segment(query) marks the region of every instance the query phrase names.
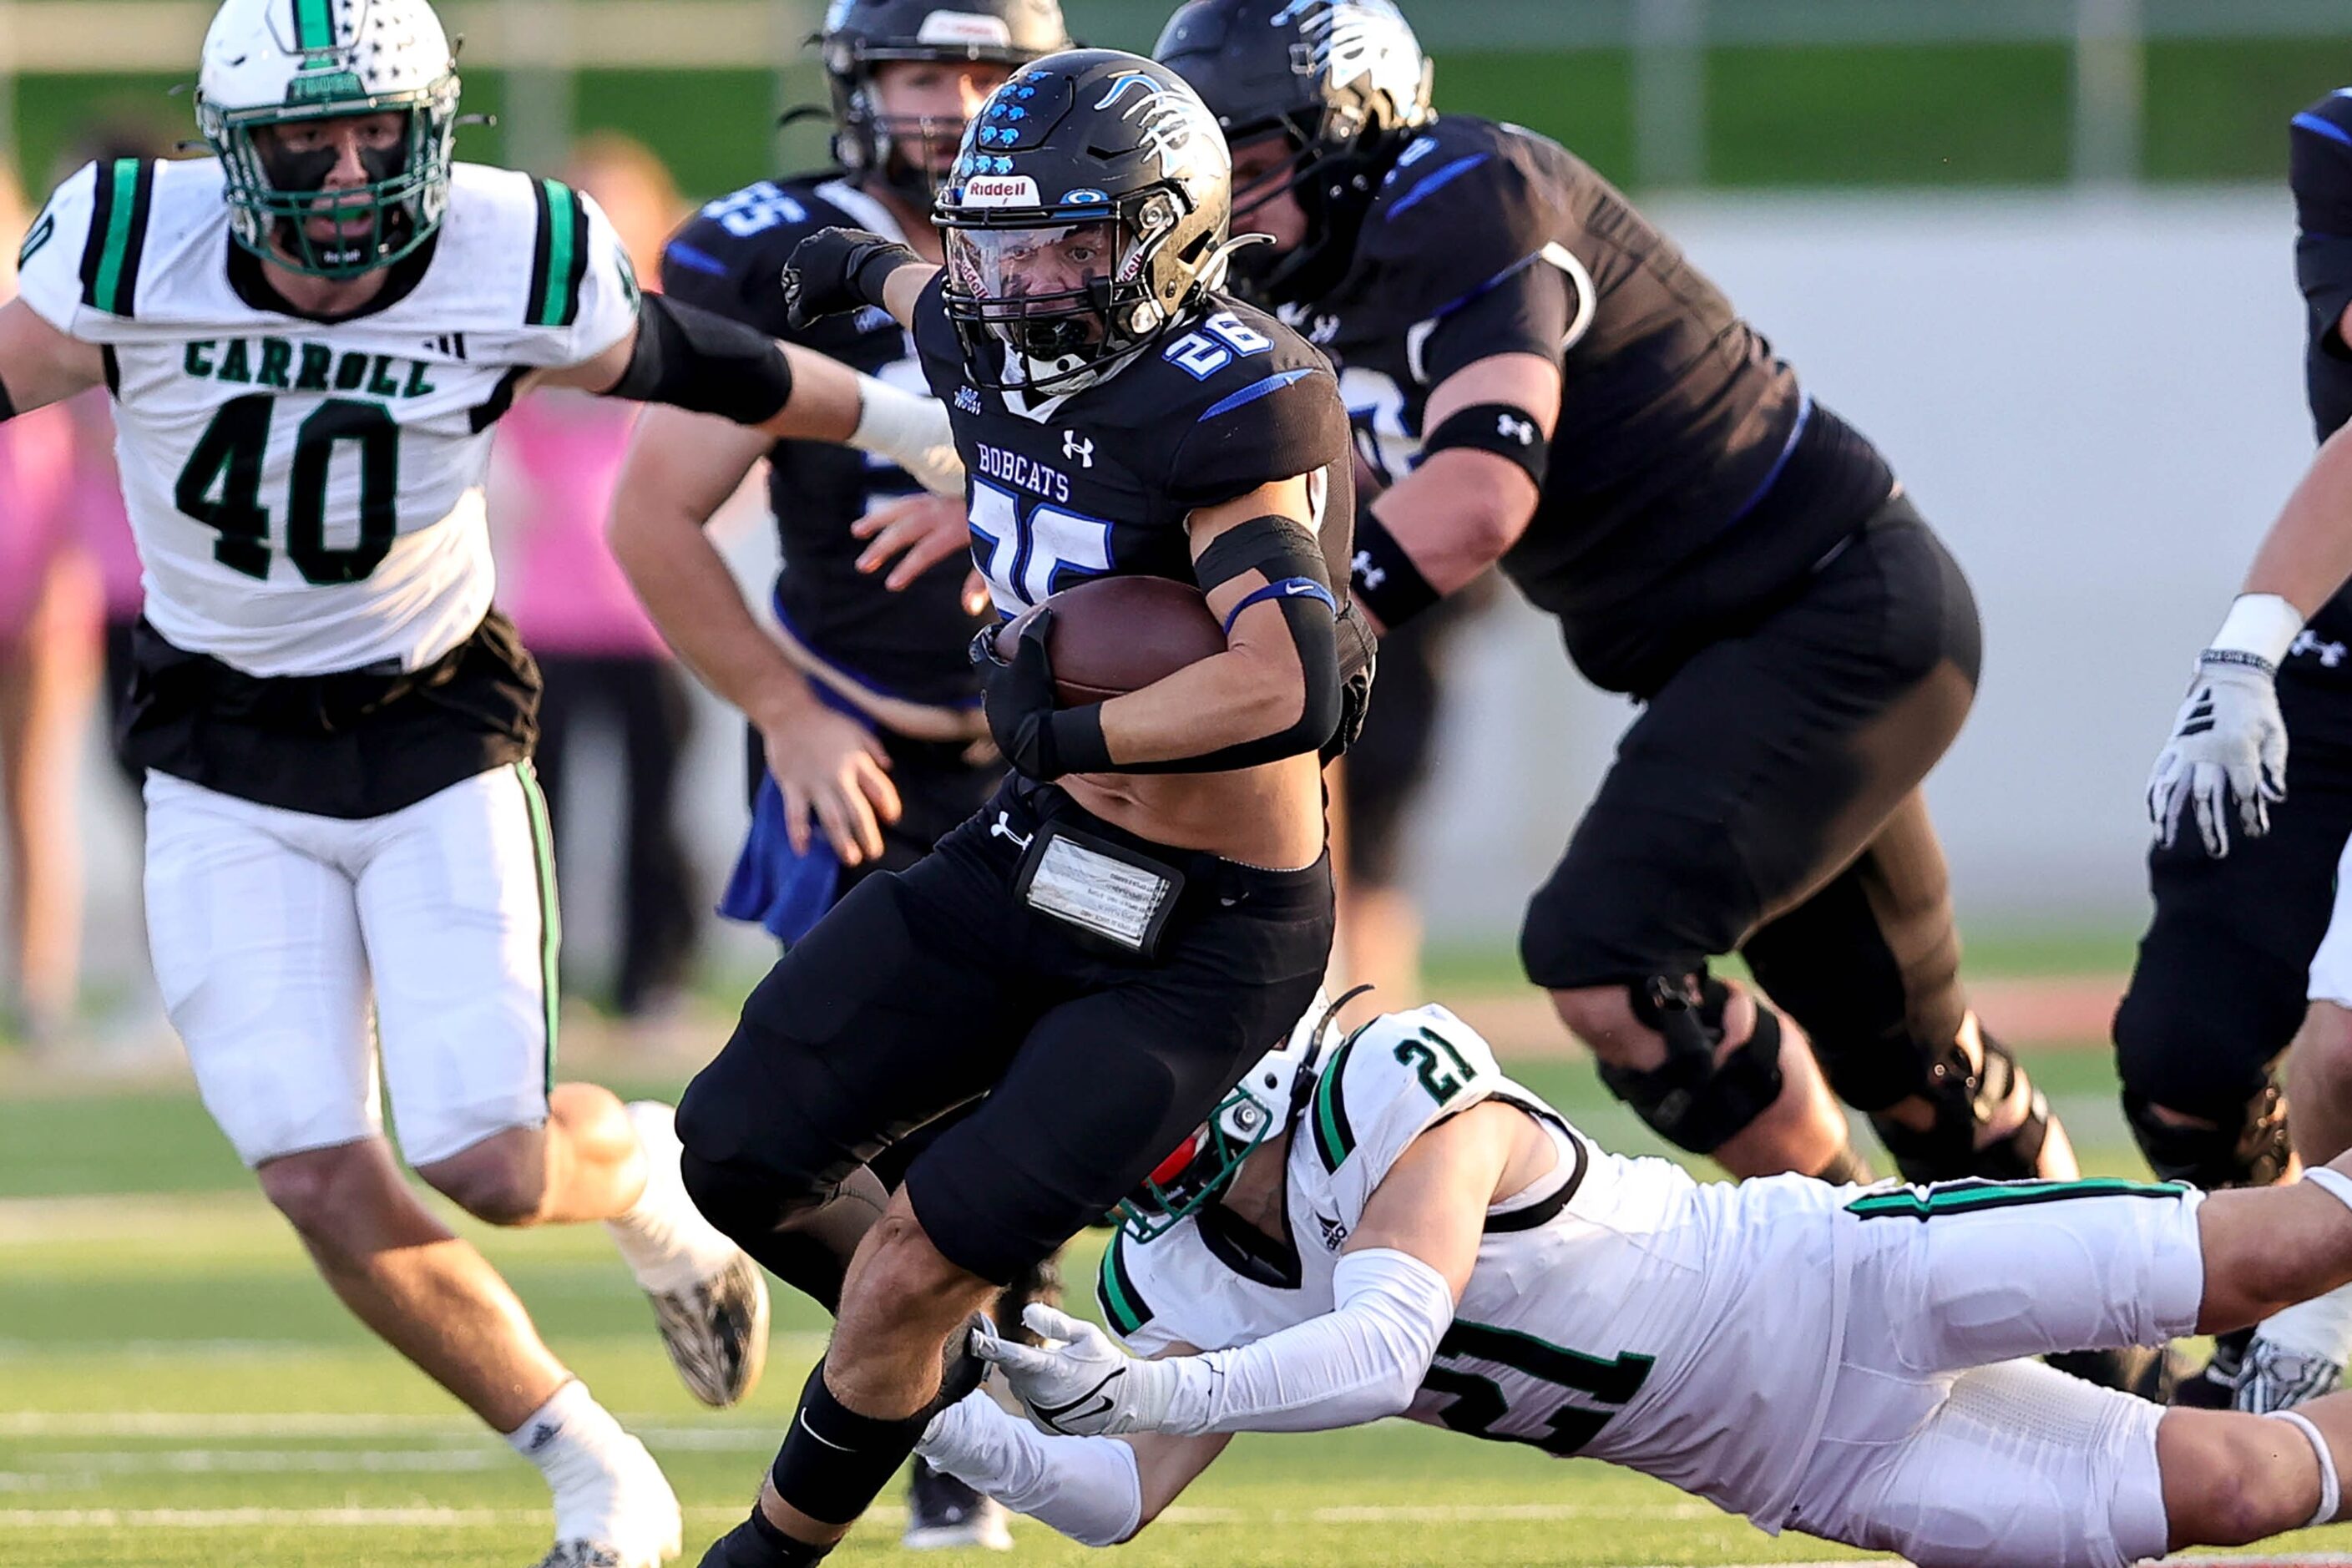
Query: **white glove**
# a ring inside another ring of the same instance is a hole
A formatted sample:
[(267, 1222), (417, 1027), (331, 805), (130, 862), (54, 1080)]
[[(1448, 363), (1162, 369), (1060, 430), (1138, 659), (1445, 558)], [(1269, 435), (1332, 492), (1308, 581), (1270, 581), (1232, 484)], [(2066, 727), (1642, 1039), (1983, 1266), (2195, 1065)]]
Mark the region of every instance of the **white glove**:
[(2268, 832), (2267, 805), (2284, 800), (2288, 740), (2275, 689), (2275, 666), (2257, 654), (2210, 647), (2200, 658), (2198, 673), (2147, 786), (2148, 811), (2165, 847), (2174, 843), (2183, 809), (2193, 803), (2197, 825), (2208, 855), (2225, 857), (2229, 848), (2228, 803), (2235, 799), (2239, 830), (2251, 838)]
[(966, 471), (956, 447), (945, 405), (936, 399), (897, 388), (861, 373), (857, 377), (860, 397), (860, 418), (848, 444), (894, 462), (933, 494), (961, 498), (965, 492)]
[(1024, 1309), (1024, 1322), (1046, 1342), (1041, 1349), (975, 1331), (971, 1342), (973, 1353), (1003, 1369), (1010, 1384), (1036, 1422), (1049, 1431), (1076, 1436), (1107, 1436), (1160, 1429), (1176, 1387), (1172, 1365), (1131, 1358), (1095, 1325), (1034, 1301)]

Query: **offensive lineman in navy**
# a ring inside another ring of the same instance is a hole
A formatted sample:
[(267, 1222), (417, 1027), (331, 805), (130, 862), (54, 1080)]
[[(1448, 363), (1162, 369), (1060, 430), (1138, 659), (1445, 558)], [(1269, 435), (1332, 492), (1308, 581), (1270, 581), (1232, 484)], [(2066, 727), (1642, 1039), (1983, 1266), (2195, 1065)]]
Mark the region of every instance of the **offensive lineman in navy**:
[[(1003, 1284), (1119, 1202), (1308, 1005), (1328, 958), (1333, 917), (1318, 754), (1343, 732), (1369, 679), (1369, 645), (1343, 595), (1349, 491), (1346, 417), (1323, 358), (1277, 321), (1216, 291), (1227, 258), (1230, 170), (1213, 120), (1172, 71), (1118, 51), (1078, 49), (1029, 64), (997, 89), (972, 122), (939, 204), (946, 267), (869, 232), (827, 231), (800, 244), (786, 284), (798, 320), (879, 304), (912, 331), (931, 389), (949, 405), (966, 468), (973, 548), (995, 605), (1008, 619), (1088, 576), (1141, 574), (1201, 586), (1227, 649), (1106, 702), (1058, 708), (1041, 610), (1001, 664), (989, 632), (985, 717), (1013, 773), (991, 803), (909, 869), (867, 877), (793, 947), (747, 1002), (736, 1037), (688, 1089), (679, 1113), (689, 1189), (719, 1226), (755, 1247), (774, 1232), (866, 1234), (848, 1258), (835, 1331), (750, 1518), (710, 1550), (707, 1565), (807, 1565), (825, 1556), (910, 1451), (934, 1409), (970, 1385), (961, 1327)], [(858, 1214), (865, 1164), (913, 1128), (982, 1094), (985, 1101), (915, 1158), (877, 1222)]]
[[(1572, 658), (1591, 680), (1647, 704), (1524, 923), (1525, 970), (1600, 1059), (1604, 1082), (1664, 1137), (1738, 1173), (1861, 1174), (1836, 1096), (1865, 1111), (1906, 1178), (2068, 1176), (2077, 1169), (2065, 1134), (2011, 1054), (1981, 1029), (1962, 995), (1946, 870), (1917, 787), (1971, 705), (1979, 652), (1976, 609), (1962, 576), (1868, 440), (1813, 399), (1714, 287), (1587, 164), (1539, 135), (1429, 108), (1429, 63), (1389, 0), (1198, 0), (1171, 17), (1154, 52), (1200, 89), (1235, 148), (1237, 226), (1268, 231), (1275, 242), (1236, 256), (1236, 272), (1338, 363), (1369, 478), (1359, 489), (1352, 575), (1356, 599), (1384, 627), (1402, 623), (1497, 563), (1532, 603), (1559, 618)], [(1740, 952), (1765, 994), (1708, 974), (1710, 959)]]

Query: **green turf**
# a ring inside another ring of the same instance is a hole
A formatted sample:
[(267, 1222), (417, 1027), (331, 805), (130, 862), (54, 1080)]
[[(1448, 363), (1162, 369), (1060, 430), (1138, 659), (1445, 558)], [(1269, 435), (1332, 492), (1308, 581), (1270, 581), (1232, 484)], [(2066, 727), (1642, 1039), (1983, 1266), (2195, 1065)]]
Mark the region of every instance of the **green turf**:
[[(47, 1095), (0, 1105), (0, 1559), (11, 1568), (208, 1562), (258, 1567), (530, 1563), (544, 1545), (537, 1478), (343, 1314), (187, 1095), (151, 1093)], [(1474, 1563), (1526, 1564), (1743, 1563), (1841, 1554), (1798, 1536), (1777, 1541), (1660, 1486), (1589, 1463), (1559, 1464), (1523, 1449), (1393, 1424), (1343, 1436), (1245, 1439), (1185, 1499), (1186, 1510), (1120, 1554), (1137, 1565)], [(690, 1548), (726, 1527), (766, 1458), (824, 1325), (814, 1308), (780, 1299), (775, 1356), (764, 1385), (743, 1411), (701, 1413), (674, 1383), (654, 1343), (647, 1311), (595, 1227), (499, 1235), (466, 1226), (529, 1302), (556, 1350), (649, 1441), (688, 1506)], [(2096, 1172), (2135, 1173), (2103, 1055), (2073, 1050), (2032, 1061)], [(1534, 1061), (1514, 1069), (1607, 1142), (1644, 1152), (1658, 1147), (1573, 1061)], [(887, 1515), (864, 1527), (839, 1560), (879, 1561), (894, 1539)], [(1076, 1563), (1085, 1553), (1024, 1523), (1024, 1560)], [(1069, 1262), (1073, 1279), (1088, 1279), (1098, 1243), (1082, 1239)]]

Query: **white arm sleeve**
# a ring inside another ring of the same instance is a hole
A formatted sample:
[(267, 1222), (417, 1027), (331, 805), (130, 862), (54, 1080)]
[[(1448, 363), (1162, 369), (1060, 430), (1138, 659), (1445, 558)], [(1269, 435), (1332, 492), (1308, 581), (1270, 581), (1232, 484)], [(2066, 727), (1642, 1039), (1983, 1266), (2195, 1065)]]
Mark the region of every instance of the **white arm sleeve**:
[(983, 1393), (975, 1392), (934, 1419), (917, 1450), (928, 1462), (1015, 1510), (1034, 1518), (1083, 1544), (1109, 1547), (1127, 1539), (1141, 1528), (1142, 1495), (1135, 1449), (1116, 1438), (1049, 1435), (1006, 1413)]
[(1342, 1257), (1334, 1272), (1336, 1310), (1247, 1345), (1154, 1363), (1177, 1372), (1172, 1397), (1160, 1430), (1181, 1435), (1244, 1431), (1318, 1431), (1354, 1426), (1402, 1413), (1408, 1407), (1454, 1314), (1454, 1297), (1445, 1279), (1425, 1261), (1397, 1249), (1370, 1248)]

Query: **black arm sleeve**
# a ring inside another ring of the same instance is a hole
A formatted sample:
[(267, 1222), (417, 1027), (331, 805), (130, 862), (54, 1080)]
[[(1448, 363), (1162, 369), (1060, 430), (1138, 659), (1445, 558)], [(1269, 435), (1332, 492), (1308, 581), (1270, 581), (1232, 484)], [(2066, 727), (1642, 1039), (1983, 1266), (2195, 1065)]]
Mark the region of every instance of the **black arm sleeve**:
[(1196, 577), (1207, 591), (1252, 571), (1261, 574), (1265, 584), (1245, 598), (1234, 616), (1259, 602), (1272, 602), (1279, 608), (1301, 664), (1305, 698), (1297, 719), (1278, 731), (1193, 757), (1135, 765), (1115, 764), (1117, 771), (1134, 773), (1189, 773), (1233, 771), (1320, 750), (1340, 726), (1344, 693), (1335, 601), (1319, 546), (1310, 531), (1291, 518), (1270, 514), (1235, 525), (1213, 541), (1195, 561)]
[(642, 299), (635, 353), (626, 372), (604, 395), (633, 401), (663, 404), (693, 412), (716, 415), (746, 426), (760, 426), (787, 406), (793, 389), (792, 365), (778, 343), (751, 327), (698, 308), (649, 293)]

